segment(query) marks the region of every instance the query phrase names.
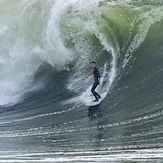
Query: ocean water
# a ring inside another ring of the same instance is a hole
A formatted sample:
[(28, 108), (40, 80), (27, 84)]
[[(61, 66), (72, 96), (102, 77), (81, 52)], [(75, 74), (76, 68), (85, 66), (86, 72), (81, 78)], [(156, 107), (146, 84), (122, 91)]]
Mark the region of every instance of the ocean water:
[[(145, 162), (163, 162), (163, 0), (63, 0), (23, 0), (19, 1), (11, 0), (0, 0), (0, 162), (97, 162), (111, 162), (109, 163), (130, 162), (138, 163)], [(97, 89), (99, 93), (106, 91), (108, 95), (99, 106), (87, 108), (86, 105), (92, 98), (90, 90), (93, 82), (92, 69), (90, 63), (95, 60), (101, 74), (101, 85)]]

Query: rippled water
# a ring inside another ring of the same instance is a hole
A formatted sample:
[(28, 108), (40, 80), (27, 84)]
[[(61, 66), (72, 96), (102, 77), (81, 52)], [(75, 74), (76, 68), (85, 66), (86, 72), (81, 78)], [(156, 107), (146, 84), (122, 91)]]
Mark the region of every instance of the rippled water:
[[(46, 2), (42, 0), (22, 0), (21, 2), (9, 0), (10, 1), (1, 0), (0, 5), (0, 112), (0, 162), (111, 162), (115, 163), (120, 162), (163, 162), (163, 76), (163, 68), (162, 64), (163, 58), (163, 10), (161, 1), (111, 1), (73, 0), (69, 1), (61, 0), (50, 0)], [(102, 77), (101, 84), (98, 88), (98, 92), (106, 91), (107, 95), (100, 105), (95, 107), (86, 108), (86, 103), (92, 99), (90, 90), (93, 82), (92, 70), (90, 64), (92, 60), (96, 61)]]

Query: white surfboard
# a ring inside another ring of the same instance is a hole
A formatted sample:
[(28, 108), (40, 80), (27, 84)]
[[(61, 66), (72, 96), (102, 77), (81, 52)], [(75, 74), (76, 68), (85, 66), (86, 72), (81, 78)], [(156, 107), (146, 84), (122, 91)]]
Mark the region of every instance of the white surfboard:
[(92, 102), (96, 99), (95, 98), (91, 101), (89, 103), (88, 102), (86, 106), (88, 107), (93, 106), (99, 105), (104, 98), (106, 97), (107, 93), (105, 92), (100, 94), (101, 98), (102, 99), (98, 99), (100, 100), (96, 102)]

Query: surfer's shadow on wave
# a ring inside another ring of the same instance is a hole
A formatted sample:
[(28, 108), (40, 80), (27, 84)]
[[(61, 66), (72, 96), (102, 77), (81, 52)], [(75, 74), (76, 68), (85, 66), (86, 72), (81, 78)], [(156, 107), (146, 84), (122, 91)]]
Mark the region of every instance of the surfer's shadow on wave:
[(94, 120), (100, 118), (102, 118), (102, 110), (103, 110), (101, 106), (100, 105), (96, 105), (98, 106), (90, 107), (88, 109), (88, 116), (90, 120)]
[(106, 123), (104, 119), (104, 109), (99, 105), (94, 107), (89, 107), (88, 110), (88, 116), (92, 124), (93, 123), (94, 123), (96, 130), (96, 131), (93, 135), (94, 142), (95, 142), (94, 146), (97, 151), (100, 151), (101, 146), (103, 146), (103, 141), (101, 140), (104, 140), (105, 136), (105, 127), (104, 127)]

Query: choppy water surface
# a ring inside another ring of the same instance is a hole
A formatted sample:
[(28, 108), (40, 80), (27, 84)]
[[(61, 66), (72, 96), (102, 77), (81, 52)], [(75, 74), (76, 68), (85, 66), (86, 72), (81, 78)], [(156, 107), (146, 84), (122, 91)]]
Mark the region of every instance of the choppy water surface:
[[(163, 60), (163, 5), (162, 1), (113, 1), (72, 0), (68, 1), (62, 0), (50, 0), (46, 2), (43, 0), (32, 0), (12, 1), (0, 0), (0, 7), (0, 125), (0, 162), (109, 162), (113, 163), (122, 162), (163, 162), (163, 68), (162, 64)], [(102, 77), (102, 83), (97, 92), (107, 91), (107, 96), (99, 106), (87, 108), (85, 105), (92, 98), (90, 90), (93, 80), (90, 64), (92, 60), (96, 61)]]

